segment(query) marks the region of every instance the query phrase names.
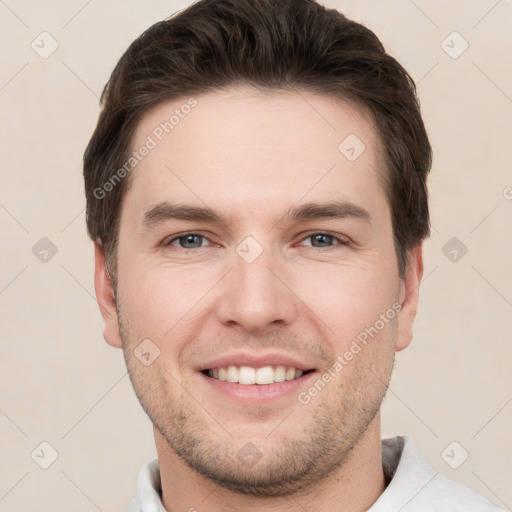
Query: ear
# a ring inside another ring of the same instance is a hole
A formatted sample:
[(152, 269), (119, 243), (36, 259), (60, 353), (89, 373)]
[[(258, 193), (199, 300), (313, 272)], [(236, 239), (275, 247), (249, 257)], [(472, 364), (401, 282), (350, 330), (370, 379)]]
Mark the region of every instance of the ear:
[(398, 315), (398, 334), (396, 347), (396, 351), (400, 351), (406, 348), (412, 340), (413, 330), (413, 324), (417, 311), (419, 296), (419, 288), (423, 273), (422, 244), (420, 243), (409, 251), (405, 278), (401, 281), (400, 288), (399, 297), (402, 307)]
[(119, 329), (116, 305), (116, 301), (114, 297), (114, 293), (110, 277), (107, 270), (104, 251), (100, 244), (96, 242), (94, 243), (95, 259), (95, 290), (96, 296), (104, 322), (104, 339), (110, 345), (117, 348), (122, 348), (122, 343)]

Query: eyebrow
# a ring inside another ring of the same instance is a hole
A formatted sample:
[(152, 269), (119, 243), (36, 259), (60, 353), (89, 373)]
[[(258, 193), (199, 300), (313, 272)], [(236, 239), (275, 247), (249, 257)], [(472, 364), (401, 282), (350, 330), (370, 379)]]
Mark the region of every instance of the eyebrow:
[[(201, 207), (183, 204), (173, 204), (166, 201), (158, 204), (145, 212), (142, 225), (145, 229), (149, 230), (160, 224), (172, 220), (200, 221), (212, 224), (228, 225), (228, 221), (224, 215), (215, 211), (208, 207)], [(291, 206), (279, 222), (284, 220), (291, 223), (296, 222), (303, 222), (325, 218), (353, 218), (371, 224), (371, 216), (367, 210), (349, 201), (336, 201), (327, 203), (306, 203), (299, 206)]]

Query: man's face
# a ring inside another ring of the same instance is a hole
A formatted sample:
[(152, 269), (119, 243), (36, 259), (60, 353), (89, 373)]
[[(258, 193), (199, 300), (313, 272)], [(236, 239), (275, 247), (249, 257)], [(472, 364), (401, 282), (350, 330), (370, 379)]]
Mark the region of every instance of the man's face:
[[(397, 313), (397, 304), (403, 302), (407, 288), (398, 275), (389, 205), (378, 174), (384, 168), (377, 135), (362, 111), (348, 103), (306, 93), (260, 93), (241, 88), (195, 96), (196, 107), (181, 109), (187, 99), (162, 104), (146, 114), (138, 125), (131, 149), (148, 145), (148, 135), (156, 144), (138, 165), (122, 205), (118, 251), (117, 321), (107, 320), (105, 337), (113, 345), (122, 345), (134, 389), (154, 425), (157, 443), (168, 444), (190, 467), (220, 485), (241, 493), (271, 496), (283, 495), (317, 482), (342, 464), (365, 433), (378, 427), (378, 410), (391, 373), (395, 350), (405, 347), (414, 314)], [(166, 134), (160, 127), (178, 108), (184, 117)], [(269, 384), (246, 384), (219, 380), (229, 365), (226, 379), (248, 382), (255, 378), (282, 381)]]

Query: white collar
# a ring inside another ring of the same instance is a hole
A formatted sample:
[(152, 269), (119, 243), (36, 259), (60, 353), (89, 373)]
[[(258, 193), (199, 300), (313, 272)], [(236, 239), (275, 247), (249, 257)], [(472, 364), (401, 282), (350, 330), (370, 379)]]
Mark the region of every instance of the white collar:
[[(389, 483), (383, 493), (367, 512), (395, 512), (399, 510), (406, 512), (434, 512), (441, 509), (464, 512), (468, 510), (486, 512), (496, 512), (500, 510), (480, 495), (463, 485), (448, 479), (430, 467), (425, 460), (413, 440), (406, 436), (398, 436), (382, 441), (383, 468), (386, 479)], [(158, 459), (152, 459), (143, 466), (139, 474), (137, 488), (137, 497), (123, 512), (166, 512), (161, 501), (161, 483)]]

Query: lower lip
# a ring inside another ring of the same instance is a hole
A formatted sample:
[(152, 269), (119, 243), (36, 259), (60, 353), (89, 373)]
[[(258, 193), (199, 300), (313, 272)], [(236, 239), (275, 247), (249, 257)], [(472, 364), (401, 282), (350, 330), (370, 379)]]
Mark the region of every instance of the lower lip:
[(316, 376), (317, 372), (313, 371), (304, 375), (297, 379), (276, 383), (260, 385), (259, 384), (245, 385), (237, 383), (233, 383), (209, 377), (200, 372), (198, 374), (214, 391), (245, 405), (257, 403), (267, 403), (281, 399), (295, 393), (296, 394), (312, 379)]

